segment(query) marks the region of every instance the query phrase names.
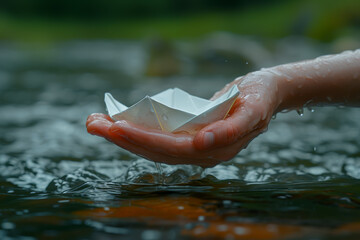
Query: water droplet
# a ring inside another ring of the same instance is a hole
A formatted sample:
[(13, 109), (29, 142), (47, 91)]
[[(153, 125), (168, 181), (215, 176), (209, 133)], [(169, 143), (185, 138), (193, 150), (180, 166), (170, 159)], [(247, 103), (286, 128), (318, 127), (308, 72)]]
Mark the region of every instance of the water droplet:
[(8, 193), (14, 193), (14, 190), (9, 190)]
[(161, 163), (155, 162), (155, 166), (158, 172), (158, 180), (157, 178), (158, 184), (160, 184), (164, 185), (165, 183), (165, 178), (163, 174), (163, 171)]
[(303, 116), (304, 115), (304, 111), (303, 108), (300, 108), (295, 111), (297, 112), (299, 116)]
[(248, 65), (248, 64), (247, 60), (245, 64)]
[(204, 221), (205, 219), (205, 217), (203, 216), (198, 216), (198, 221)]
[(183, 210), (185, 208), (182, 206), (178, 206), (179, 211), (180, 210)]
[(166, 121), (168, 120), (168, 117), (164, 114), (163, 113), (162, 118), (165, 122)]
[(312, 113), (316, 111), (311, 107), (309, 106), (307, 108), (311, 113), (312, 111)]
[(285, 78), (286, 81), (290, 82), (293, 78), (292, 76), (287, 73), (291, 70), (286, 67), (286, 69), (283, 65), (283, 71), (279, 71), (279, 70), (273, 68), (268, 70), (271, 73), (275, 75), (280, 77)]
[(316, 152), (317, 151), (317, 147), (313, 147), (313, 151)]
[(273, 120), (277, 119), (276, 118), (276, 114), (275, 114), (270, 118)]
[(150, 112), (154, 113), (154, 110), (152, 106), (150, 109)]
[(109, 211), (111, 209), (108, 207), (104, 207), (104, 211)]

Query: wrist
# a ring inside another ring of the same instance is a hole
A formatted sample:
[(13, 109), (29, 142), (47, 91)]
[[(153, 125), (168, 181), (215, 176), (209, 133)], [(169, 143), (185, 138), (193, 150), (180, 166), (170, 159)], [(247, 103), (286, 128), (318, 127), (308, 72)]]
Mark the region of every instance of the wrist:
[(316, 58), (316, 59), (276, 66), (266, 70), (272, 73), (277, 80), (279, 91), (279, 103), (277, 111), (296, 109), (311, 105), (341, 105), (360, 106), (360, 95), (358, 94), (360, 90), (360, 50), (355, 50), (336, 55), (329, 55)]
[[(283, 111), (287, 111), (301, 108), (315, 104), (317, 104), (324, 101), (323, 91), (318, 89), (322, 86), (323, 79), (325, 75), (319, 75), (317, 71), (315, 74), (312, 69), (314, 64), (313, 60), (306, 61), (281, 65), (273, 67), (269, 69), (276, 77), (279, 91), (278, 96), (279, 101), (278, 105), (277, 112)], [(327, 86), (327, 88), (331, 86)]]
[(267, 107), (267, 111), (271, 114), (275, 114), (281, 106), (283, 102), (284, 94), (281, 78), (276, 72), (274, 68), (264, 68), (258, 71), (252, 72), (244, 76), (238, 78), (232, 83), (237, 85), (240, 90), (240, 97), (248, 100), (252, 99), (255, 101), (262, 101)]
[(289, 66), (287, 65), (279, 65), (269, 69), (274, 75), (278, 88), (277, 100), (278, 102), (276, 112), (287, 110), (291, 110), (299, 107), (299, 103), (297, 103), (295, 98), (298, 94), (299, 89), (303, 87), (303, 84), (293, 75)]
[(268, 68), (264, 68), (257, 72), (259, 76), (259, 77), (263, 82), (262, 84), (266, 85), (271, 86), (268, 93), (271, 92), (273, 93), (272, 99), (274, 110), (274, 114), (281, 111), (289, 108), (288, 103), (293, 91), (291, 90), (286, 77), (287, 75), (281, 71), (281, 70), (278, 65), (274, 67)]

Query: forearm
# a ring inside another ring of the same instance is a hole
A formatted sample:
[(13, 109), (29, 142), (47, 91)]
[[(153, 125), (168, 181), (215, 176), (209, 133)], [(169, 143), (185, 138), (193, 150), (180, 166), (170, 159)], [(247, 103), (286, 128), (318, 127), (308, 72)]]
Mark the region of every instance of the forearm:
[(315, 105), (339, 105), (360, 106), (360, 49), (353, 51), (349, 51), (336, 55), (332, 55), (324, 56), (311, 60), (281, 65), (264, 70), (274, 74), (278, 80), (279, 105), (277, 111), (300, 108), (304, 106)]

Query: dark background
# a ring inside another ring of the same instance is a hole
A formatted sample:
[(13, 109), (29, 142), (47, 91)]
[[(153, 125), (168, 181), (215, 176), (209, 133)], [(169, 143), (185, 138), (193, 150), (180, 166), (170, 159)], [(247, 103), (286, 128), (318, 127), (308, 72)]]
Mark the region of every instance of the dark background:
[(172, 1), (160, 0), (149, 1), (133, 0), (76, 1), (70, 0), (57, 1), (37, 0), (30, 1), (24, 0), (3, 0), (0, 4), (0, 39), (6, 40), (40, 42), (49, 42), (73, 39), (120, 39), (140, 39), (145, 37), (158, 36), (172, 39), (195, 38), (202, 37), (214, 31), (225, 31), (239, 34), (275, 38), (281, 38), (290, 35), (299, 35), (322, 41), (328, 42), (340, 37), (346, 36), (359, 37), (360, 21), (360, 2), (356, 0), (330, 1), (321, 0), (315, 1), (306, 0), (302, 1), (297, 0), (289, 1), (278, 0), (274, 1), (257, 0), (253, 1), (242, 1), (199, 0), (195, 1), (185, 0), (176, 0)]

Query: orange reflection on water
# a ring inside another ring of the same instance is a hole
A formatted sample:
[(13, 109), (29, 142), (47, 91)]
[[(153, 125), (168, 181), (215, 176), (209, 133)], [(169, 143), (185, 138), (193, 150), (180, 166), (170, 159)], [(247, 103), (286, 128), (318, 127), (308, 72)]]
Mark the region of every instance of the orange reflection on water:
[(264, 240), (285, 238), (291, 236), (296, 236), (303, 235), (309, 232), (313, 232), (313, 229), (307, 227), (291, 225), (270, 224), (260, 223), (239, 223), (231, 222), (229, 223), (224, 221), (222, 222), (210, 222), (208, 226), (202, 226), (200, 225), (190, 230), (183, 230), (183, 235), (189, 235), (195, 237), (200, 237), (206, 239), (210, 238), (223, 239), (245, 239)]
[(167, 197), (165, 198), (153, 198), (124, 201), (120, 207), (98, 208), (75, 212), (76, 215), (84, 217), (92, 217), (115, 218), (150, 219), (148, 218), (163, 220), (182, 221), (180, 220), (189, 221), (194, 221), (200, 216), (214, 216), (215, 212), (210, 210), (212, 201), (206, 201), (201, 199), (190, 197)]
[[(217, 212), (216, 201), (211, 200), (207, 200), (191, 197), (174, 197), (169, 196), (161, 198), (152, 198), (132, 200), (128, 200), (121, 202), (121, 207), (115, 207), (97, 208), (74, 212), (77, 216), (85, 218), (122, 218), (139, 220), (149, 225), (163, 224), (165, 219), (167, 224), (180, 226), (182, 229), (182, 234), (191, 237), (200, 237), (205, 239), (210, 238), (223, 238), (232, 237), (237, 239), (241, 238), (252, 239), (277, 239), (285, 237), (302, 235), (310, 232), (314, 232), (315, 228), (293, 225), (280, 224), (250, 223), (230, 222), (222, 215)], [(191, 227), (184, 225), (191, 222)]]
[(356, 232), (360, 233), (360, 222), (355, 222), (351, 223), (345, 224), (336, 229), (335, 233), (341, 233), (352, 232), (350, 233)]

